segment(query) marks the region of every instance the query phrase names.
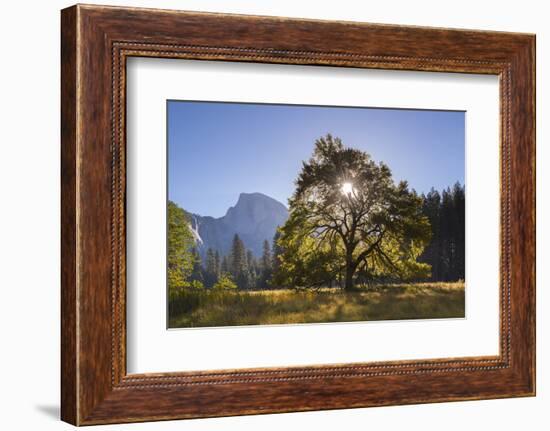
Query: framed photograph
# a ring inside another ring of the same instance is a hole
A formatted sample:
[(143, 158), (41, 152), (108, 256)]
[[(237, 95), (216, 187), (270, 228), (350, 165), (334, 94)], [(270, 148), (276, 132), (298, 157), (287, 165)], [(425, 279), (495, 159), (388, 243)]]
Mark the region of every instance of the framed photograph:
[(81, 5), (62, 10), (62, 347), (62, 420), (82, 425), (528, 396), (535, 395), (535, 35)]

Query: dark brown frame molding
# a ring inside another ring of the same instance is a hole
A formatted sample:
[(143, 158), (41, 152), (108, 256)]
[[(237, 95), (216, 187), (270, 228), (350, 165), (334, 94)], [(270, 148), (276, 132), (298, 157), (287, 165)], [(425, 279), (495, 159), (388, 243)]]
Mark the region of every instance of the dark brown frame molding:
[[(61, 40), (62, 57), (61, 132), (62, 245), (61, 419), (76, 425), (330, 409), (535, 395), (535, 35), (397, 26), (159, 10), (77, 5), (62, 11)], [(442, 358), (432, 360), (343, 364), (320, 366), (128, 375), (126, 371), (125, 282), (125, 135), (126, 59), (131, 56), (389, 69), (492, 74), (500, 76), (501, 170), (500, 355), (493, 357)]]

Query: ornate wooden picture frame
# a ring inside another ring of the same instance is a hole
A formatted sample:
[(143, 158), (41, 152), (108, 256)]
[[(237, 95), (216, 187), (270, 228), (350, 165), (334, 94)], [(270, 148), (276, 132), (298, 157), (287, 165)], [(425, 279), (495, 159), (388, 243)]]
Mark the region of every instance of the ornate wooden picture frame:
[[(79, 425), (360, 407), (525, 396), (534, 396), (535, 392), (535, 35), (414, 27), (110, 7), (77, 5), (62, 11), (61, 45), (62, 53), (61, 135), (62, 139), (62, 236), (61, 419)], [(126, 374), (126, 267), (125, 254), (126, 130), (126, 60), (132, 56), (300, 65), (325, 65), (358, 68), (491, 74), (500, 77), (501, 220), (500, 237), (500, 355), (494, 356), (217, 371)]]

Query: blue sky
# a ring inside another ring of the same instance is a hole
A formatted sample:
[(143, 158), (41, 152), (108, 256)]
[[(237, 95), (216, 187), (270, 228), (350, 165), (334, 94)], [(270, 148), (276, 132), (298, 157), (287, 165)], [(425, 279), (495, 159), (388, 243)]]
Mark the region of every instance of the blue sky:
[(377, 161), (384, 161), (390, 168), (396, 181), (405, 180), (420, 193), (429, 191), (431, 187), (440, 190), (458, 181), (464, 184), (465, 166), (465, 113), (457, 111), (441, 111), (256, 104), (204, 102), (168, 101), (168, 197), (190, 212), (217, 217), (223, 216), (229, 207), (235, 204), (241, 192), (261, 192), (286, 204), (294, 189), (294, 182), (301, 168), (302, 161), (309, 159), (316, 139), (329, 133), (342, 139), (344, 145), (366, 151)]

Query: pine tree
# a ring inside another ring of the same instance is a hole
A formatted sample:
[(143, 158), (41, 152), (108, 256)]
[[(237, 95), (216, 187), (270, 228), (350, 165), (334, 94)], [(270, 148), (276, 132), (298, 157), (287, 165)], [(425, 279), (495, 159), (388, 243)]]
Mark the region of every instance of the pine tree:
[(263, 251), (261, 261), (262, 269), (271, 269), (272, 263), (271, 249), (268, 241), (264, 239), (263, 246)]
[(454, 264), (455, 256), (455, 246), (453, 234), (453, 230), (454, 224), (453, 219), (454, 213), (453, 215), (452, 197), (450, 188), (446, 188), (442, 193), (441, 224), (442, 247), (442, 251), (441, 255), (443, 259), (442, 263), (443, 265), (443, 280), (448, 281), (452, 280), (452, 268)]
[(231, 249), (230, 260), (230, 271), (235, 278), (239, 273), (243, 271), (246, 264), (246, 254), (244, 245), (238, 234), (235, 234), (233, 238)]
[(440, 210), (441, 212), (441, 197), (438, 191), (433, 188), (430, 191), (423, 199), (423, 212), (429, 219), (432, 230), (432, 239), (419, 260), (428, 263), (432, 266), (431, 276), (431, 280), (440, 280), (442, 276), (441, 253)]
[(191, 281), (198, 282), (202, 284), (204, 283), (203, 273), (203, 269), (201, 264), (201, 260), (200, 256), (196, 247), (192, 247), (191, 252), (191, 253), (193, 257), (193, 266), (190, 278)]
[(215, 272), (216, 278), (219, 278), (221, 271), (221, 264), (220, 255), (218, 250), (215, 250), (214, 256), (214, 260)]
[(453, 188), (453, 205), (455, 213), (455, 221), (454, 232), (456, 248), (456, 255), (454, 271), (454, 279), (460, 279), (464, 280), (465, 276), (465, 191), (464, 186), (462, 186), (457, 181)]
[(220, 274), (227, 274), (231, 272), (229, 258), (226, 254), (225, 256), (223, 256), (220, 267)]
[(254, 289), (258, 287), (258, 279), (257, 275), (258, 273), (257, 266), (257, 262), (253, 255), (252, 250), (247, 250), (246, 257), (246, 289)]
[(239, 234), (235, 234), (233, 240), (231, 249), (230, 266), (230, 272), (236, 282), (238, 287), (242, 289), (247, 288), (246, 263), (246, 252), (244, 244), (238, 235)]
[(269, 287), (271, 279), (272, 273), (272, 269), (273, 259), (269, 242), (266, 240), (264, 240), (263, 245), (263, 251), (261, 259), (261, 268), (260, 287), (264, 289)]
[(206, 264), (204, 274), (204, 283), (207, 288), (212, 287), (216, 283), (218, 278), (217, 273), (216, 265), (215, 254), (212, 248), (208, 248), (206, 255)]
[(252, 251), (249, 249), (247, 249), (246, 252), (246, 265), (247, 269), (253, 268), (255, 265), (255, 260)]
[(272, 258), (272, 265), (271, 263), (272, 274), (276, 274), (279, 270), (280, 265), (280, 261), (279, 256), (282, 255), (283, 251), (282, 247), (279, 244), (280, 232), (278, 227), (272, 241), (272, 250), (271, 254)]

